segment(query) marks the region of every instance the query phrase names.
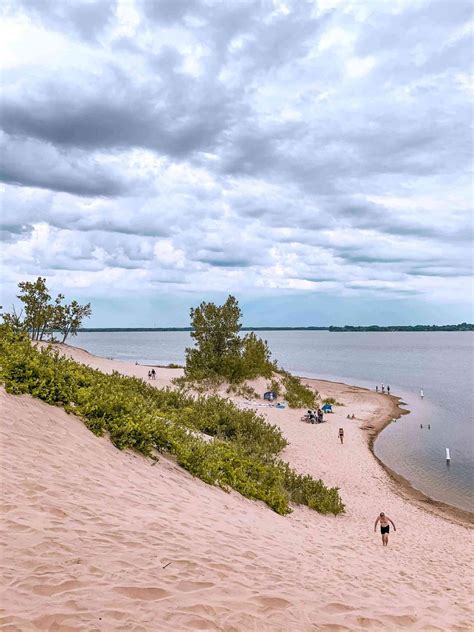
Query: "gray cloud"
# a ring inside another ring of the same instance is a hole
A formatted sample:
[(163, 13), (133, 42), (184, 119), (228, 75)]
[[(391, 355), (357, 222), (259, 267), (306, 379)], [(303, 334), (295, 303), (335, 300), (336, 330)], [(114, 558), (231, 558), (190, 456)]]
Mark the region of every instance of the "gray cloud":
[[(305, 292), (322, 282), (333, 291), (418, 295), (435, 283), (448, 295), (452, 283), (466, 274), (472, 231), (470, 175), (472, 114), (467, 92), (471, 41), (466, 26), (473, 13), (470, 3), (437, 1), (402, 5), (394, 12), (390, 4), (379, 3), (361, 20), (359, 2), (348, 0), (343, 9), (324, 10), (315, 2), (256, 3), (252, 1), (229, 3), (200, 0), (134, 0), (119, 9), (116, 2), (21, 0), (4, 5), (5, 18), (26, 14), (35, 20), (17, 51), (18, 64), (10, 63), (3, 74), (1, 178), (6, 185), (2, 213), (7, 267), (30, 269), (83, 272), (85, 286), (111, 268), (125, 288), (136, 273), (145, 285), (173, 284), (225, 291), (230, 280), (240, 288)], [(29, 50), (40, 50), (33, 38), (53, 31), (62, 37), (51, 40), (50, 57), (39, 62)], [(22, 245), (14, 260), (13, 244)]]
[(0, 180), (9, 184), (31, 187), (37, 187), (53, 191), (62, 191), (81, 196), (118, 196), (125, 193), (127, 189), (126, 183), (127, 177), (120, 177), (116, 170), (102, 166), (91, 156), (79, 151), (69, 152), (59, 151), (52, 145), (47, 145), (31, 140), (21, 140), (4, 135), (0, 140)]
[(80, 37), (89, 40), (96, 39), (105, 27), (110, 24), (115, 14), (118, 0), (69, 0), (62, 2), (54, 0), (16, 0), (10, 3), (10, 8), (7, 0), (4, 6), (6, 10), (14, 11), (22, 8), (26, 13), (54, 29), (71, 31)]

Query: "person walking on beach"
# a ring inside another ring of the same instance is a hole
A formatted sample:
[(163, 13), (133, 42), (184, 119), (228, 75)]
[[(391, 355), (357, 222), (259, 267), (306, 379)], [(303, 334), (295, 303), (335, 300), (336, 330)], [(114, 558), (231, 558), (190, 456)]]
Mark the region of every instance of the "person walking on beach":
[(387, 394), (390, 395), (390, 387), (391, 386), (387, 385)]
[(344, 434), (344, 429), (341, 427), (339, 430), (338, 434), (341, 444), (343, 444)]
[(376, 385), (375, 390), (378, 394), (378, 385)]
[(394, 522), (387, 516), (382, 511), (377, 518), (375, 522), (374, 529), (376, 533), (377, 525), (380, 522), (383, 547), (388, 545), (388, 538), (390, 527), (390, 522), (396, 532), (396, 528)]

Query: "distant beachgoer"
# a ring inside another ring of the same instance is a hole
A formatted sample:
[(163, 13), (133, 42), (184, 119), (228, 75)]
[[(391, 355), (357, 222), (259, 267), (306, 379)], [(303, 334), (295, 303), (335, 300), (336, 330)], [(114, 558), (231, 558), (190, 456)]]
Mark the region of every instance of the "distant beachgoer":
[(150, 369), (148, 372), (148, 377), (150, 380), (152, 375)]
[(394, 522), (387, 516), (382, 511), (375, 521), (374, 530), (376, 533), (377, 525), (380, 521), (383, 547), (388, 545), (388, 538), (390, 526), (389, 523), (391, 523), (396, 532), (396, 528)]
[(355, 419), (355, 415), (353, 414), (352, 413), (351, 419)]
[(424, 393), (422, 388), (420, 391), (420, 397), (422, 398), (424, 397)]
[(428, 429), (430, 429), (430, 424), (428, 424)]
[(344, 430), (343, 428), (339, 428), (339, 430), (338, 434), (341, 444), (343, 444), (344, 434)]
[(378, 394), (378, 385), (376, 385), (375, 389)]
[(156, 373), (154, 369), (154, 367), (151, 371), (151, 376), (154, 381), (156, 378)]
[(422, 429), (423, 428), (423, 424), (420, 424), (420, 428)]
[(347, 419), (351, 419), (351, 417), (349, 413), (347, 416)]
[(390, 394), (390, 387), (391, 386), (387, 385), (387, 394), (391, 395)]
[(318, 407), (317, 413), (317, 417), (318, 423), (322, 423), (324, 420), (323, 411), (319, 408)]
[(382, 384), (381, 389), (382, 394), (386, 393), (385, 392), (385, 388)]
[(135, 365), (138, 365), (139, 364), (137, 360), (135, 363)]

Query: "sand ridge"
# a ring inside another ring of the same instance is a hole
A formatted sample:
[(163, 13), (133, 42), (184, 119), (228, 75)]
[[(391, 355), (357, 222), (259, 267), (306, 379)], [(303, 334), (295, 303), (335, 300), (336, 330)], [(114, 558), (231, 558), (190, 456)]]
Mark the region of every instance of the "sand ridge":
[[(157, 464), (135, 453), (117, 451), (105, 437), (97, 438), (75, 417), (28, 396), (14, 397), (0, 390), (2, 519), (0, 569), (2, 591), (0, 630), (160, 630), (287, 631), (379, 629), (469, 630), (474, 624), (470, 601), (472, 578), (471, 530), (428, 513), (395, 493), (389, 478), (367, 449), (366, 434), (360, 427), (387, 413), (388, 400), (345, 386), (320, 383), (323, 393), (346, 403), (325, 424), (314, 426), (299, 421), (301, 411), (258, 408), (273, 423), (277, 423), (290, 442), (283, 455), (297, 470), (322, 477), (326, 483), (339, 486), (348, 511), (343, 517), (322, 516), (300, 506), (288, 517), (279, 516), (263, 505), (206, 485), (163, 457)], [(75, 358), (102, 370), (146, 377), (148, 368), (98, 358), (74, 349)], [(373, 534), (373, 521), (381, 509), (394, 519), (398, 530), (390, 536), (389, 549), (382, 549), (379, 533)], [(176, 371), (159, 368), (157, 385), (164, 385)], [(345, 443), (342, 447), (336, 438), (339, 425), (345, 428)], [(346, 419), (353, 411), (357, 420)]]

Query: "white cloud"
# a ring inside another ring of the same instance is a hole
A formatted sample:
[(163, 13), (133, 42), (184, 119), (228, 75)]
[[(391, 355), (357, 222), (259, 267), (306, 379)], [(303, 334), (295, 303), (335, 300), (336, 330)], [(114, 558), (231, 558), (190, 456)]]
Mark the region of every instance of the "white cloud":
[(422, 300), (454, 300), (470, 271), (472, 220), (470, 109), (465, 94), (473, 89), (469, 77), (471, 18), (463, 3), (360, 2), (321, 0), (316, 4), (295, 1), (227, 3), (109, 0), (84, 10), (80, 2), (37, 4), (30, 0), (5, 3), (0, 42), (5, 46), (2, 151), (4, 189), (2, 209), (3, 271), (9, 287), (30, 274), (52, 276), (58, 284), (96, 294), (165, 291), (254, 292), (310, 292), (378, 298), (411, 292)]

